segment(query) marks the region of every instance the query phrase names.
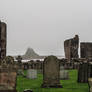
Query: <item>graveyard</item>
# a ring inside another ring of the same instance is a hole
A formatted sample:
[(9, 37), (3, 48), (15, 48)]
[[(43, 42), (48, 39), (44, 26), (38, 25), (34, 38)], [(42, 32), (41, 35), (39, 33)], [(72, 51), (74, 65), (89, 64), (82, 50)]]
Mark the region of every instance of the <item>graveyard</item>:
[[(19, 92), (23, 92), (24, 89), (32, 89), (33, 91), (34, 92), (89, 92), (89, 87), (87, 83), (83, 84), (85, 83), (77, 83), (77, 70), (69, 70), (69, 77), (70, 75), (69, 80), (60, 80), (60, 81), (63, 86), (63, 88), (41, 88), (42, 80), (43, 77), (42, 74), (38, 74), (38, 78), (34, 80), (30, 79), (31, 80), (21, 77), (23, 76), (18, 76), (17, 83), (17, 89)], [(26, 71), (25, 72), (26, 74)]]
[[(65, 57), (61, 59), (54, 55), (49, 55), (44, 57), (42, 61), (36, 57), (39, 57), (38, 53), (37, 55), (31, 48), (32, 53), (29, 50), (31, 49), (28, 49), (28, 58), (32, 58), (30, 54), (31, 54), (37, 59), (35, 60), (33, 60), (31, 59), (25, 62), (21, 61), (24, 59), (22, 58), (26, 58), (27, 54), (23, 55), (19, 55), (15, 57), (13, 56), (7, 56), (6, 49), (7, 51), (7, 32), (6, 23), (0, 22), (0, 92), (90, 92), (88, 91), (92, 92), (92, 43), (88, 42), (79, 42), (79, 36), (77, 35), (76, 34), (73, 38), (65, 40), (63, 46), (64, 44), (64, 49)], [(80, 45), (80, 57), (78, 52), (79, 50), (79, 43)], [(33, 53), (36, 55), (35, 57), (33, 54)]]

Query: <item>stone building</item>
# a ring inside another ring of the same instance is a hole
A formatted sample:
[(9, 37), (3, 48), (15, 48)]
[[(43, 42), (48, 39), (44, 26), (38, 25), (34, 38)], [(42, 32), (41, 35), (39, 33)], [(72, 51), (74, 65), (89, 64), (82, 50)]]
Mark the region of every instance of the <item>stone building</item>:
[(75, 35), (75, 37), (71, 39), (65, 40), (64, 43), (64, 48), (65, 54), (65, 58), (69, 59), (67, 60), (70, 61), (72, 57), (73, 58), (78, 58), (79, 57), (78, 54), (79, 43), (79, 39), (78, 35)]

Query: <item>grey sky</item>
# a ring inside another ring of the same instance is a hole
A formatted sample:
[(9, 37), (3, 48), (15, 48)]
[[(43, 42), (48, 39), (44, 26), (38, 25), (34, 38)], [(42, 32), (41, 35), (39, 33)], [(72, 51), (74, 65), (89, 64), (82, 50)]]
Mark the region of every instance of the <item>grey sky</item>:
[(49, 54), (56, 54), (63, 55), (64, 52), (63, 47), (63, 42), (65, 39), (73, 37), (76, 33), (77, 34), (80, 36), (80, 41), (92, 41), (92, 0), (0, 0), (0, 18), (1, 20), (6, 22), (7, 23), (8, 31), (8, 40), (7, 51), (9, 55), (11, 55), (24, 54), (24, 53), (28, 47), (32, 47), (37, 53), (42, 55)]

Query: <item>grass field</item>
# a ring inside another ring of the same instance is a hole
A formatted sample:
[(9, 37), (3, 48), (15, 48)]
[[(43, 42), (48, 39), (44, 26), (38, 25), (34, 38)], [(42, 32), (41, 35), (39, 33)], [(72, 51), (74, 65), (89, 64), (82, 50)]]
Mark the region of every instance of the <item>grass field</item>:
[(69, 70), (69, 80), (62, 80), (60, 81), (63, 87), (64, 88), (41, 88), (41, 86), (43, 79), (42, 81), (43, 77), (42, 74), (38, 74), (38, 78), (34, 80), (23, 78), (22, 76), (18, 76), (17, 81), (17, 88), (18, 92), (23, 92), (24, 89), (32, 89), (33, 91), (34, 92), (89, 92), (89, 88), (87, 83), (77, 83), (77, 71), (75, 70)]

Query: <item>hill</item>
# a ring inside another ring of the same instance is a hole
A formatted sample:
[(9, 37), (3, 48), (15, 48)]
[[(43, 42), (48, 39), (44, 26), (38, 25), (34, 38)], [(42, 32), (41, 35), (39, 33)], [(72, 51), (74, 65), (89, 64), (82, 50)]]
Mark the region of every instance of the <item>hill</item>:
[(43, 56), (39, 56), (32, 48), (28, 48), (25, 54), (23, 56), (22, 54), (22, 59), (26, 60), (33, 59), (41, 59), (45, 57)]

